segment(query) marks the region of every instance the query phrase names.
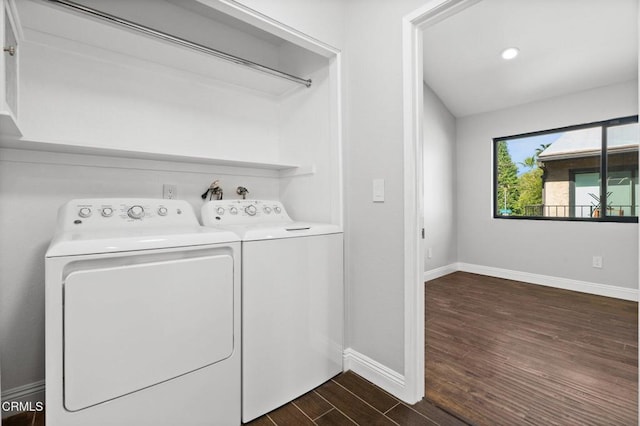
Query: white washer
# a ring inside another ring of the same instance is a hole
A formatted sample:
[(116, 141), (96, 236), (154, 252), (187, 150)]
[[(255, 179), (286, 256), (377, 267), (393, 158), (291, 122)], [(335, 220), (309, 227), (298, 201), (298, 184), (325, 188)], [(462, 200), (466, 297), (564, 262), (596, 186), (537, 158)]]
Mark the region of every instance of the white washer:
[(83, 199), (71, 201), (60, 208), (56, 234), (46, 254), (46, 419), (47, 426), (112, 425), (239, 425), (240, 420), (240, 244), (235, 234), (200, 226), (191, 206), (186, 201), (142, 199)]
[(337, 225), (295, 222), (288, 216), (281, 202), (257, 200), (208, 201), (202, 208), (203, 225), (235, 231), (242, 240), (242, 416), (244, 423), (254, 419), (296, 398), (342, 372), (343, 346), (343, 233)]

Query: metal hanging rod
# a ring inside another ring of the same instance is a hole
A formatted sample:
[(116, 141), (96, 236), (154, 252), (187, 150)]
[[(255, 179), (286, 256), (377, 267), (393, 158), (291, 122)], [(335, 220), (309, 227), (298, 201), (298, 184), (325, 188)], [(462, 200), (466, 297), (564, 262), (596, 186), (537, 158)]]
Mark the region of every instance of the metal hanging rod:
[(224, 60), (248, 67), (267, 74), (289, 80), (305, 86), (310, 87), (312, 83), (312, 79), (304, 79), (239, 57), (175, 36), (126, 20), (68, 0), (45, 0), (51, 3), (54, 3), (84, 14), (151, 36), (181, 46), (197, 51), (211, 55)]

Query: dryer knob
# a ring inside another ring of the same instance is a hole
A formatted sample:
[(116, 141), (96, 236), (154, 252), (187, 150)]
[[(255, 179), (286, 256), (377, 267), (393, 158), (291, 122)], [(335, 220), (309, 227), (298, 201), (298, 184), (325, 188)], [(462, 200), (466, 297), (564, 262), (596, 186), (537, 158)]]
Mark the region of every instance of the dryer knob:
[(135, 206), (130, 207), (127, 212), (128, 216), (133, 219), (140, 219), (144, 216), (145, 212), (143, 207), (138, 205), (133, 205)]
[(104, 217), (110, 217), (113, 215), (114, 211), (113, 209), (109, 207), (106, 207), (102, 209), (101, 215)]
[(278, 214), (281, 213), (281, 208), (277, 206), (274, 207), (274, 212)]
[(270, 214), (272, 210), (270, 207), (266, 206), (263, 209), (263, 210), (266, 214)]
[(87, 218), (91, 216), (92, 212), (90, 208), (86, 207), (82, 207), (84, 208), (80, 208), (78, 212), (78, 215), (83, 218)]
[(166, 216), (168, 213), (168, 209), (165, 207), (159, 207), (158, 210), (158, 215), (162, 216)]
[(232, 215), (236, 215), (238, 212), (237, 208), (235, 207), (231, 207), (230, 210), (229, 210)]
[(225, 211), (226, 210), (222, 207), (217, 207), (216, 209), (216, 213), (219, 215), (224, 215)]
[(244, 209), (246, 213), (250, 216), (255, 216), (257, 212), (257, 209), (255, 205), (249, 205)]

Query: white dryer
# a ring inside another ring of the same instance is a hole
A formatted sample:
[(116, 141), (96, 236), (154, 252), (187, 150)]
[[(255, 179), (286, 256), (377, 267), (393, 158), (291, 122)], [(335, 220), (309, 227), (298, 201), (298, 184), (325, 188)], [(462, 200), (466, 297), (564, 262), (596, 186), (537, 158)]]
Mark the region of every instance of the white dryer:
[(208, 201), (202, 208), (203, 225), (235, 231), (242, 241), (242, 422), (248, 422), (302, 395), (343, 371), (343, 236), (341, 228), (330, 224), (294, 222), (288, 215), (280, 202), (257, 200)]
[(240, 420), (240, 244), (235, 234), (200, 226), (191, 206), (185, 201), (142, 199), (82, 199), (68, 202), (59, 210), (57, 232), (46, 254), (46, 417), (47, 426), (155, 425), (239, 425)]

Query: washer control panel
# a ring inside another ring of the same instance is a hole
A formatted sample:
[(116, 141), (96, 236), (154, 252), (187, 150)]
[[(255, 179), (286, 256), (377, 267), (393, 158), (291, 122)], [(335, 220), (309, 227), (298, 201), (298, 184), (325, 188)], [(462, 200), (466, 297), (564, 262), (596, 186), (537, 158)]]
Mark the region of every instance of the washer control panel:
[(204, 204), (202, 208), (202, 221), (205, 226), (228, 225), (247, 225), (253, 223), (270, 223), (287, 222), (291, 220), (281, 202), (269, 200), (213, 200)]
[(93, 228), (100, 229), (113, 227), (133, 226), (195, 226), (200, 225), (190, 204), (182, 200), (150, 199), (80, 199), (71, 201), (61, 207), (60, 219), (64, 228), (69, 230), (80, 227), (87, 229)]

